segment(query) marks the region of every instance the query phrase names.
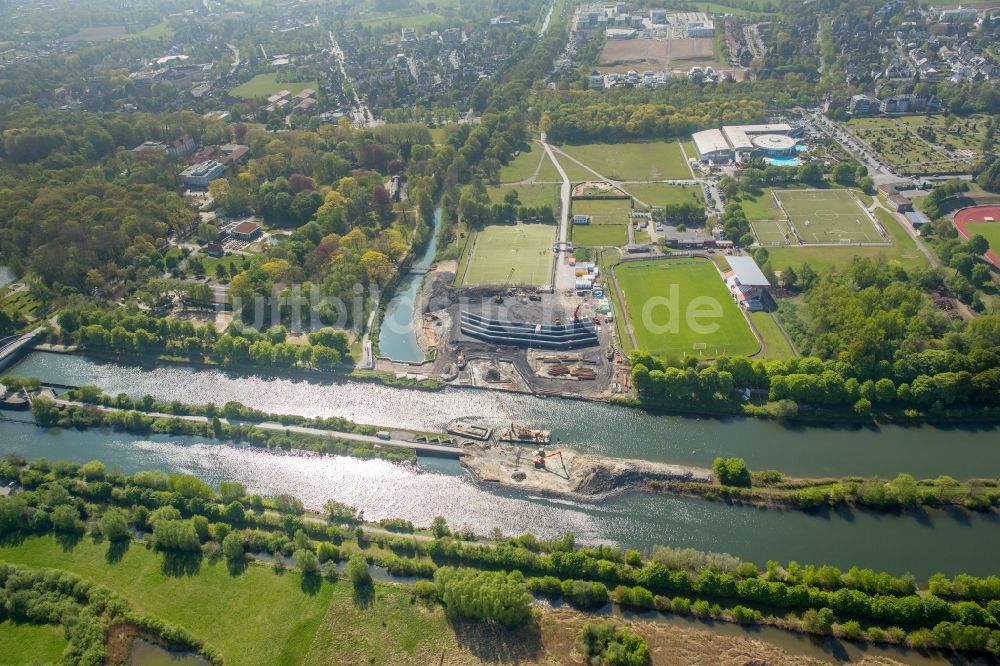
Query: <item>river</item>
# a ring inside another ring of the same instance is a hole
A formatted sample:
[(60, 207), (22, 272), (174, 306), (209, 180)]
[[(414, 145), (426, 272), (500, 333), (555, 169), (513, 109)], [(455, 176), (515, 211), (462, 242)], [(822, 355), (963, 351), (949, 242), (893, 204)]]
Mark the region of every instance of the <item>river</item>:
[[(139, 437), (110, 432), (42, 430), (30, 425), (0, 422), (0, 450), (53, 459), (100, 460), (127, 473), (150, 468), (194, 474), (215, 485), (222, 480), (238, 480), (260, 494), (293, 493), (316, 510), (329, 498), (359, 507), (370, 520), (399, 516), (425, 526), (437, 515), (443, 515), (453, 527), (467, 526), (484, 535), (496, 527), (508, 534), (531, 532), (546, 539), (571, 530), (585, 543), (611, 543), (649, 551), (656, 543), (725, 552), (762, 564), (768, 559), (864, 566), (899, 574), (909, 572), (922, 579), (937, 571), (982, 575), (996, 573), (994, 554), (1000, 547), (997, 515), (932, 512), (898, 515), (850, 511), (814, 514), (729, 506), (720, 503), (635, 493), (593, 503), (525, 496), (512, 490), (476, 485), (455, 461), (421, 457), (416, 465), (337, 457), (291, 455), (176, 436)], [(195, 402), (237, 399), (267, 411), (344, 416), (378, 424), (430, 429), (457, 414), (495, 414), (502, 409), (512, 409), (517, 419), (536, 418), (578, 448), (624, 448), (643, 436), (667, 443), (682, 434), (693, 444), (702, 436), (703, 445), (723, 454), (759, 450), (762, 457), (787, 436), (812, 455), (786, 456), (804, 467), (821, 465), (846, 464), (851, 455), (827, 456), (812, 437), (830, 437), (827, 447), (867, 437), (867, 447), (887, 446), (903, 465), (934, 455), (933, 446), (948, 447), (941, 466), (955, 465), (959, 446), (980, 446), (986, 454), (994, 437), (989, 431), (950, 433), (924, 428), (846, 431), (830, 435), (821, 430), (785, 431), (777, 424), (746, 420), (718, 421), (659, 416), (604, 405), (461, 390), (432, 393), (357, 383), (322, 385), (274, 379), (232, 377), (218, 371), (197, 371), (181, 367), (147, 369), (95, 362), (82, 357), (35, 353), (14, 368), (14, 372), (69, 384), (95, 383), (110, 392)], [(626, 432), (605, 438), (581, 438), (588, 423), (609, 436), (617, 428)], [(872, 458), (862, 454), (853, 464), (855, 470)], [(704, 463), (705, 455), (688, 446), (684, 449)], [(670, 438), (657, 438), (659, 432), (674, 433)], [(981, 476), (989, 474), (980, 457)]]
[(810, 427), (786, 427), (772, 421), (737, 418), (724, 419), (653, 415), (641, 410), (605, 404), (456, 387), (432, 392), (341, 380), (322, 383), (188, 368), (183, 366), (148, 367), (99, 362), (82, 356), (33, 353), (8, 372), (71, 385), (95, 384), (113, 396), (121, 392), (138, 397), (148, 394), (160, 400), (222, 404), (233, 399), (266, 412), (321, 416), (337, 416), (372, 425), (427, 431), (440, 431), (449, 420), (472, 415), (498, 426), (513, 421), (551, 429), (560, 443), (578, 450), (621, 457), (707, 466), (718, 456), (742, 456), (753, 470), (774, 469), (798, 476), (893, 476), (904, 471), (922, 479), (947, 474), (957, 478), (1000, 477), (1000, 453), (996, 428), (960, 429), (888, 426), (828, 428)]
[(16, 280), (16, 276), (14, 272), (8, 267), (4, 265), (0, 265), (0, 287), (3, 287), (12, 282)]
[[(379, 355), (400, 362), (418, 363), (425, 360), (425, 356), (417, 342), (413, 322), (414, 309), (425, 274), (414, 274), (406, 277), (399, 286), (394, 297), (387, 304), (379, 336)], [(417, 267), (432, 264), (437, 252), (438, 233), (442, 220), (442, 208), (435, 208), (433, 227), (430, 239), (422, 255), (414, 263)]]

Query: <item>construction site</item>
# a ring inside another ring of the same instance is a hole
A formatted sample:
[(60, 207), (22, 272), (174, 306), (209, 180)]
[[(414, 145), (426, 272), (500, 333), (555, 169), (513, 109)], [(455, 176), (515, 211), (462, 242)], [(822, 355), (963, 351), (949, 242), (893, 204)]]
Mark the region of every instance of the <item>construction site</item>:
[(450, 384), (551, 395), (604, 399), (627, 388), (628, 374), (615, 336), (611, 310), (593, 297), (593, 290), (580, 295), (574, 290), (559, 292), (544, 286), (510, 286), (454, 287), (450, 274), (437, 272), (428, 276), (414, 314), (414, 326), (423, 345), (434, 350), (434, 360), (424, 368)]
[(619, 459), (580, 453), (567, 449), (508, 444), (495, 441), (475, 441), (464, 440), (460, 463), (481, 483), (493, 483), (534, 493), (592, 501), (631, 490), (640, 490), (650, 481), (681, 481), (695, 483), (713, 483), (713, 477), (709, 469), (629, 459)]

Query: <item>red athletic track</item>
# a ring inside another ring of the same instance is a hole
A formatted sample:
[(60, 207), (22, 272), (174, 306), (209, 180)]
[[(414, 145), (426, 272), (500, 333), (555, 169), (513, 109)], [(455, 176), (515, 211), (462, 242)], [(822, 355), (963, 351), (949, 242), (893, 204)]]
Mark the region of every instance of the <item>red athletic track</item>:
[[(992, 217), (996, 222), (994, 223), (1000, 224), (1000, 206), (992, 205), (965, 208), (956, 212), (954, 220), (955, 226), (964, 237), (968, 238), (972, 235), (967, 226), (968, 222), (984, 222), (986, 217)], [(989, 250), (986, 255), (987, 259), (996, 267), (1000, 270), (1000, 257), (997, 253), (1000, 248)]]

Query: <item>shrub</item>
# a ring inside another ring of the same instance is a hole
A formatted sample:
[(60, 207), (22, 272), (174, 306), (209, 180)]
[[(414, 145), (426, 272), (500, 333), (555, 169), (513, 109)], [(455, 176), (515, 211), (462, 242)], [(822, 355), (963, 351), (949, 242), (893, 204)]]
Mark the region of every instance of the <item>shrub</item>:
[(650, 655), (645, 639), (639, 635), (628, 631), (618, 626), (612, 621), (597, 623), (586, 623), (581, 630), (580, 639), (581, 649), (590, 664), (612, 666), (644, 666), (649, 663)]

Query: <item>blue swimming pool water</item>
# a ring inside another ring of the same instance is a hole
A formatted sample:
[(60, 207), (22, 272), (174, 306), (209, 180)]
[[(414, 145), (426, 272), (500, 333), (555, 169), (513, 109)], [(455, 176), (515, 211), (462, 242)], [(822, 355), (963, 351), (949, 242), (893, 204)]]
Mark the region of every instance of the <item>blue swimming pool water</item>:
[(805, 152), (808, 150), (808, 146), (804, 144), (798, 144), (794, 149), (798, 152)]
[(765, 162), (772, 165), (785, 167), (792, 166), (797, 166), (803, 163), (799, 158), (793, 157), (769, 157), (765, 158)]

